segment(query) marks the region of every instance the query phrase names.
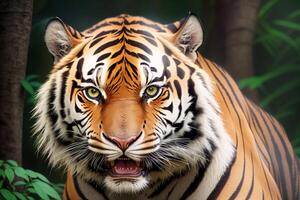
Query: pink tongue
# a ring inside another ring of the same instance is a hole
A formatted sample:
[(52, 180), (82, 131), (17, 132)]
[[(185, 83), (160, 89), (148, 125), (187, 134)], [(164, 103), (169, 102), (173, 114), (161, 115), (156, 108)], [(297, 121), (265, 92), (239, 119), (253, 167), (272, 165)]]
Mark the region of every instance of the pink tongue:
[(141, 169), (141, 168), (137, 166), (136, 162), (132, 161), (117, 160), (115, 163), (115, 166), (113, 168), (115, 173), (121, 175), (136, 175), (140, 173)]

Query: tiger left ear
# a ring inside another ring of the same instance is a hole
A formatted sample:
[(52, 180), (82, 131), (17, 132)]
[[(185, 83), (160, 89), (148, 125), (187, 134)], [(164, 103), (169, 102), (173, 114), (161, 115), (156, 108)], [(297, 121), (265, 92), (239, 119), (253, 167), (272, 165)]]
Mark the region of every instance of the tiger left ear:
[(174, 43), (181, 51), (183, 53), (194, 61), (195, 61), (197, 56), (196, 52), (202, 43), (203, 39), (203, 33), (200, 22), (199, 21), (195, 15), (191, 14), (184, 20), (184, 21), (175, 34)]
[(73, 48), (82, 41), (82, 37), (83, 35), (70, 26), (66, 24), (60, 19), (58, 17), (54, 18), (49, 21), (45, 31), (45, 35), (44, 37), (46, 45), (50, 53), (53, 55), (54, 59), (54, 64), (58, 62), (61, 58), (68, 54), (71, 50)]

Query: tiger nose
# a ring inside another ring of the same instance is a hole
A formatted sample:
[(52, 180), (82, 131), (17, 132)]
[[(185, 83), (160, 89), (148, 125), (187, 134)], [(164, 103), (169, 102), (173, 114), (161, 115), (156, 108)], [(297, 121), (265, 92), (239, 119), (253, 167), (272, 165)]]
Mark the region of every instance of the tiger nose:
[(104, 137), (111, 142), (117, 145), (121, 150), (125, 151), (132, 143), (138, 139), (141, 134), (132, 136), (128, 138), (124, 139), (117, 137), (113, 136), (109, 136), (105, 134), (104, 133)]

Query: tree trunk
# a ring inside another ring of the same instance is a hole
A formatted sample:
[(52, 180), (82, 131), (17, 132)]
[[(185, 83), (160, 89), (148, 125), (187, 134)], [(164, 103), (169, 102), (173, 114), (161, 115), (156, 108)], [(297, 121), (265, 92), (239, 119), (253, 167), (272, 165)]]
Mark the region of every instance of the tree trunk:
[(25, 76), (30, 32), (31, 28), (32, 12), (32, 0), (0, 0), (0, 58), (1, 62), (0, 75), (1, 80), (0, 85), (0, 159), (11, 159), (16, 160), (20, 165), (22, 160), (22, 127), (24, 98), (24, 92), (21, 87), (20, 82)]
[[(253, 63), (253, 47), (257, 13), (260, 6), (260, 0), (216, 0), (216, 17), (215, 26), (212, 32), (212, 36), (209, 39), (208, 57), (216, 61), (226, 68), (236, 81), (237, 80), (249, 77), (254, 74)], [(243, 91), (249, 97), (255, 101), (259, 98), (256, 91)]]

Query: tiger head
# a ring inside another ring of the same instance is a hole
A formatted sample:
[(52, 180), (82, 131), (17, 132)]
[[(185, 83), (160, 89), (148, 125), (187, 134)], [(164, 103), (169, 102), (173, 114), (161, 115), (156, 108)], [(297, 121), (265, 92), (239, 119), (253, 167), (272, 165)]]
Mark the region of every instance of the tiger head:
[(206, 166), (217, 146), (217, 135), (213, 133), (223, 128), (218, 122), (218, 105), (214, 99), (208, 75), (195, 64), (196, 56), (196, 51), (202, 42), (202, 30), (199, 22), (195, 16), (191, 15), (180, 21), (167, 25), (162, 25), (144, 18), (121, 15), (100, 22), (84, 32), (77, 31), (57, 18), (50, 21), (45, 31), (45, 42), (54, 59), (54, 65), (48, 79), (39, 90), (35, 112), (37, 120), (36, 127), (36, 133), (39, 147), (49, 159), (51, 164), (65, 167), (72, 174), (80, 177), (86, 181), (95, 183), (114, 193), (135, 193), (146, 189), (156, 182), (174, 174)]

